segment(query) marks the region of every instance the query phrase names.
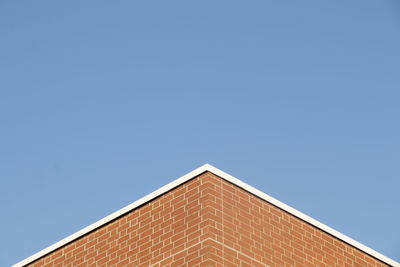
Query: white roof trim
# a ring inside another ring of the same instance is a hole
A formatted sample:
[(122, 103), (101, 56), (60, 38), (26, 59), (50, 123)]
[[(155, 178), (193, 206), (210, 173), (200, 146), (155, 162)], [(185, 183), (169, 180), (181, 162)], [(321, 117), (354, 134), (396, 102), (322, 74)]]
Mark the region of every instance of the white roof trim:
[(208, 164), (202, 166), (151, 193), (144, 197), (121, 209), (94, 223), (73, 234), (50, 246), (27, 258), (12, 266), (15, 267), (21, 267), (26, 265), (63, 246), (84, 235), (129, 212), (143, 204), (148, 202), (182, 184), (206, 171), (211, 172), (224, 179), (242, 188), (247, 191), (272, 204), (305, 221), (345, 242), (378, 259), (385, 263), (395, 267), (400, 267), (400, 263), (397, 262), (368, 247), (337, 231), (302, 213), (253, 187), (230, 175)]

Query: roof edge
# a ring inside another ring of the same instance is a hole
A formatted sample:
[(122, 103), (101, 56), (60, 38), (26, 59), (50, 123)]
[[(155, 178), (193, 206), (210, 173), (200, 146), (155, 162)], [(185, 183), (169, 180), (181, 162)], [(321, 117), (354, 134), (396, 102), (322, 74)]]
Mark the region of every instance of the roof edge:
[(396, 267), (400, 267), (400, 263), (397, 262), (370, 248), (316, 220), (274, 198), (255, 188), (230, 175), (209, 164), (204, 164), (204, 165), (169, 183), (155, 191), (111, 214), (67, 237), (40, 251), (12, 266), (13, 267), (21, 267), (26, 265), (73, 241), (127, 213), (140, 206), (156, 198), (180, 185), (197, 176), (207, 171), (208, 171), (262, 199), (272, 204), (314, 226), (349, 244), (389, 265)]
[(341, 240), (366, 253), (376, 258), (383, 262), (395, 267), (400, 267), (400, 263), (372, 249), (349, 237), (320, 222), (280, 201), (253, 187), (230, 175), (212, 166), (210, 166), (212, 170), (209, 171), (232, 183), (270, 203), (298, 218)]

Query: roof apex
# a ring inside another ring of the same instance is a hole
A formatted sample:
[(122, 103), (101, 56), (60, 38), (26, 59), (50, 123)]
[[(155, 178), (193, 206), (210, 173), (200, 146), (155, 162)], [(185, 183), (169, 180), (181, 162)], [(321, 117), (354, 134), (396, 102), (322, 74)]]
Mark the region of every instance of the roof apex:
[(397, 262), (370, 248), (335, 230), (295, 209), (251, 186), (219, 169), (207, 163), (175, 180), (123, 208), (88, 226), (73, 234), (50, 246), (23, 260), (12, 266), (15, 267), (22, 267), (73, 241), (82, 236), (129, 212), (138, 207), (177, 187), (191, 179), (207, 171), (208, 171), (233, 184), (258, 197), (270, 203), (312, 225), (353, 246), (391, 266), (400, 267), (400, 263)]

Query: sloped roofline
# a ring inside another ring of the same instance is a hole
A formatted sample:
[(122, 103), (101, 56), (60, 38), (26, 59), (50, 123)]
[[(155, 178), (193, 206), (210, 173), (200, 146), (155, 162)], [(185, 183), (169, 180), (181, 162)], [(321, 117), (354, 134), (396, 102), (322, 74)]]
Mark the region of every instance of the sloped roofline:
[(262, 199), (295, 216), (306, 222), (343, 241), (391, 266), (400, 267), (400, 263), (397, 262), (370, 248), (339, 232), (312, 218), (251, 186), (232, 176), (208, 164), (206, 164), (198, 168), (164, 186), (123, 208), (88, 226), (48, 247), (25, 259), (12, 266), (15, 267), (21, 267), (26, 265), (73, 241), (119, 217), (152, 200), (195, 177), (207, 171), (212, 173), (241, 188)]

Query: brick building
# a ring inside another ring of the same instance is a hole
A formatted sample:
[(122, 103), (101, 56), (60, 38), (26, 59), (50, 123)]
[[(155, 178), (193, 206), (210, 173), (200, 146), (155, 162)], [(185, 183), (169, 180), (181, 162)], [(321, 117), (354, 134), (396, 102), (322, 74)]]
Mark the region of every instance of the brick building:
[(218, 169), (207, 164), (199, 168), (120, 210), (18, 263), (13, 266), (69, 266), (73, 267), (88, 266), (358, 266), (362, 267), (383, 266), (400, 266), (400, 264), (267, 195)]

